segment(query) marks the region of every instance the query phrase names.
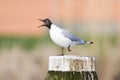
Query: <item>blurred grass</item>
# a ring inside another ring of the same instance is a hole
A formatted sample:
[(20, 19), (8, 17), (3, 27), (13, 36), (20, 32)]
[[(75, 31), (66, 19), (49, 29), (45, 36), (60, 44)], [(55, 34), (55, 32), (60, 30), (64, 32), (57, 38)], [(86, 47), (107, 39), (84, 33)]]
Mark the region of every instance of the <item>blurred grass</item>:
[[(44, 36), (37, 37), (35, 36), (21, 37), (17, 36), (19, 37), (15, 36), (0, 36), (0, 49), (5, 48), (11, 49), (12, 47), (16, 45), (19, 46), (20, 46), (20, 48), (27, 50), (33, 50), (37, 45), (41, 46), (41, 45), (50, 43), (51, 41), (49, 36), (48, 35), (44, 35)], [(103, 46), (106, 47), (104, 46), (109, 46), (110, 47), (111, 46), (112, 47), (117, 45), (119, 41), (119, 35), (115, 34), (108, 35), (100, 34), (102, 35), (97, 35), (95, 36), (94, 34), (94, 39), (96, 39), (92, 41), (95, 42), (93, 41), (98, 42), (94, 44), (97, 44), (100, 49), (100, 51), (105, 51), (103, 50)], [(82, 38), (89, 41), (90, 39), (89, 35), (90, 34), (81, 36)], [(104, 53), (102, 52), (101, 52), (99, 53)]]
[(5, 48), (10, 49), (14, 46), (16, 45), (25, 50), (33, 50), (36, 46), (37, 45), (41, 45), (45, 43), (43, 42), (49, 43), (50, 41), (49, 36), (45, 35), (47, 36), (33, 37), (35, 36), (29, 37), (21, 37), (7, 36), (0, 36), (0, 49), (1, 49)]

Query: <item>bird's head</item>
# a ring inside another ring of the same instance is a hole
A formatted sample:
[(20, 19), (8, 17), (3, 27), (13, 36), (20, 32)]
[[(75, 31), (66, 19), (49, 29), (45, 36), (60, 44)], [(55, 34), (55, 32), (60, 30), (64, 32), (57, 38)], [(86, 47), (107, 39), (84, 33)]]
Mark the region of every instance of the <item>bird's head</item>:
[(50, 29), (52, 22), (51, 23), (50, 19), (46, 18), (46, 19), (41, 20), (43, 19), (37, 19), (43, 22), (44, 24), (37, 27), (47, 26), (45, 27), (48, 27)]

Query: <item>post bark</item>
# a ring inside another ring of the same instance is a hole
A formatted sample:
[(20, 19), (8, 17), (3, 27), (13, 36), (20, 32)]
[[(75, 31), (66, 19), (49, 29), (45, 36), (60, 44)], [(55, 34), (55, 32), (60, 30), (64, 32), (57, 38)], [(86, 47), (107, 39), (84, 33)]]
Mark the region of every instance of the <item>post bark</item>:
[(49, 70), (46, 78), (44, 79), (47, 80), (98, 80), (98, 79), (95, 69), (95, 57), (83, 56), (67, 55), (63, 56), (50, 56), (49, 59)]

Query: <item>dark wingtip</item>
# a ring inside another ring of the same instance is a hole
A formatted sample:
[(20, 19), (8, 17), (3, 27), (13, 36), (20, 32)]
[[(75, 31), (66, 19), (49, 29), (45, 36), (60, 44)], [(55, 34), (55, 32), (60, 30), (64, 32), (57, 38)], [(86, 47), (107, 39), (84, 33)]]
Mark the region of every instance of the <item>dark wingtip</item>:
[(90, 44), (93, 44), (93, 42), (90, 42)]

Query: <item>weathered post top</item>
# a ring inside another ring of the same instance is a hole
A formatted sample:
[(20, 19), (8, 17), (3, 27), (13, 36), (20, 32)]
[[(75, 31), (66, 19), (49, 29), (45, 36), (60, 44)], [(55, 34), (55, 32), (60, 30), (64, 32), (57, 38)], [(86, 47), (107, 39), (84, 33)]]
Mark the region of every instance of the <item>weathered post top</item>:
[(86, 56), (70, 55), (65, 55), (63, 56), (50, 56), (49, 59), (49, 68), (47, 76), (45, 79), (46, 80), (98, 80), (97, 74), (95, 70), (95, 57)]
[(80, 56), (76, 55), (78, 56), (74, 55), (65, 55), (63, 56), (50, 56), (49, 59), (49, 71), (74, 71), (78, 72), (85, 71), (91, 71), (89, 72), (94, 71), (95, 71), (95, 57), (84, 56)]

